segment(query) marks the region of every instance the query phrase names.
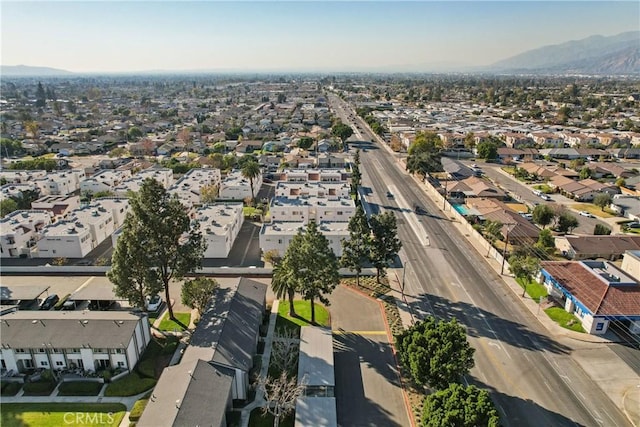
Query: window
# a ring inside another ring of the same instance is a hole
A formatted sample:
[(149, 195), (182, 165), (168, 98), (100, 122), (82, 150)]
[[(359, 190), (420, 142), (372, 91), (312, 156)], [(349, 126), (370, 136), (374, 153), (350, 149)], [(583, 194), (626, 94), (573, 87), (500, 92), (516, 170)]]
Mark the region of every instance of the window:
[(58, 348), (55, 348), (51, 351), (54, 353), (61, 353), (63, 352), (62, 349)]
[(56, 366), (64, 366), (64, 362), (60, 361), (56, 361)]
[(598, 322), (596, 325), (596, 331), (602, 331), (604, 328), (604, 323), (602, 322)]
[(49, 365), (48, 361), (40, 361), (40, 366), (49, 366)]
[(36, 352), (40, 353), (44, 353), (47, 351), (43, 348), (40, 348), (36, 350), (38, 351)]
[(24, 353), (28, 352), (24, 349), (21, 349), (19, 348), (14, 350), (16, 354), (17, 353)]
[(125, 362), (121, 361), (118, 361), (117, 363), (118, 367), (125, 367)]

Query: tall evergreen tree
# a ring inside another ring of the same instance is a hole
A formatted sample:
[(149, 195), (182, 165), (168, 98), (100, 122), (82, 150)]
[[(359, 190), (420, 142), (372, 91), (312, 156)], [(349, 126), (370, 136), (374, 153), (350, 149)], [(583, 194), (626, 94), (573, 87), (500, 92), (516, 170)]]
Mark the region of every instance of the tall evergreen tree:
[(386, 212), (371, 217), (370, 222), (372, 233), (372, 239), (371, 250), (369, 256), (370, 260), (377, 270), (375, 279), (379, 282), (382, 275), (386, 274), (385, 269), (394, 259), (403, 245), (397, 236), (397, 229), (396, 218), (392, 212)]
[(38, 85), (36, 91), (36, 104), (35, 102), (36, 107), (41, 108), (45, 107), (46, 105), (46, 93), (44, 88), (41, 82), (38, 82)]
[(342, 241), (343, 252), (340, 262), (342, 266), (356, 272), (356, 282), (358, 286), (363, 263), (368, 261), (372, 243), (371, 236), (371, 232), (366, 215), (362, 207), (358, 206), (354, 215), (350, 220), (348, 225), (349, 235), (349, 239)]

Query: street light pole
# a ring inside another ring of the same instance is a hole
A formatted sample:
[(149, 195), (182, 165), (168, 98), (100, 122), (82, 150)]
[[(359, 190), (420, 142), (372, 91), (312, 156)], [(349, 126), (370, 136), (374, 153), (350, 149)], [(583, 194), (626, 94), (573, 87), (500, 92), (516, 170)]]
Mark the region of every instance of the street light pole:
[(511, 226), (515, 226), (515, 223), (510, 223), (505, 225), (507, 225), (507, 231), (505, 241), (505, 246), (503, 252), (503, 257), (501, 269), (501, 275), (505, 274), (504, 273), (504, 269), (506, 260), (507, 250), (511, 228)]
[(406, 267), (408, 266), (409, 260), (406, 260), (403, 264), (403, 271), (401, 287), (401, 295), (403, 302), (405, 297), (404, 294), (405, 287)]

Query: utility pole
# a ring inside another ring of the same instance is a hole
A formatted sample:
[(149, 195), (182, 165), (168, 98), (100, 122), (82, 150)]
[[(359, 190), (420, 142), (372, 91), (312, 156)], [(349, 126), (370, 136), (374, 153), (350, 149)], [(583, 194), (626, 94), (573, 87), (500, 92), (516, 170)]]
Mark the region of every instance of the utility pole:
[(501, 269), (501, 275), (505, 274), (504, 273), (504, 269), (506, 261), (507, 250), (509, 241), (509, 237), (511, 229), (511, 227), (517, 225), (514, 223), (509, 223), (505, 225), (507, 226), (507, 231), (505, 241), (505, 246), (503, 252), (503, 259)]
[(444, 196), (443, 203), (443, 211), (447, 210), (446, 209), (447, 190), (447, 188), (448, 180), (445, 180)]

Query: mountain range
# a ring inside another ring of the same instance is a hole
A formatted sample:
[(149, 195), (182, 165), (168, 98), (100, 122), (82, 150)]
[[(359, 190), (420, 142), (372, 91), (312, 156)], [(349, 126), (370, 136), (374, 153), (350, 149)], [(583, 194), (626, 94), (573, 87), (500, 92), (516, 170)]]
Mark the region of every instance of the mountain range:
[(497, 62), (487, 67), (487, 71), (510, 73), (554, 73), (597, 75), (607, 74), (611, 75), (640, 74), (640, 31), (632, 31), (608, 37), (598, 35), (579, 40), (559, 44), (540, 47)]
[[(507, 74), (571, 74), (594, 75), (640, 75), (640, 31), (631, 31), (608, 37), (598, 35), (554, 45), (550, 45), (527, 51), (494, 63), (485, 67), (469, 67), (462, 64), (436, 64), (432, 63), (408, 64), (401, 66), (383, 66), (372, 69), (361, 68), (359, 72), (405, 72), (409, 73), (428, 72), (502, 73)], [(29, 77), (36, 76), (67, 76), (76, 74), (67, 70), (45, 67), (36, 67), (23, 65), (11, 66), (1, 65), (0, 75)], [(182, 72), (203, 73), (206, 70), (186, 70)], [(152, 73), (166, 73), (166, 71), (157, 70)], [(211, 70), (212, 73), (224, 71)], [(307, 72), (314, 72), (310, 68)], [(174, 75), (179, 71), (172, 71)]]

